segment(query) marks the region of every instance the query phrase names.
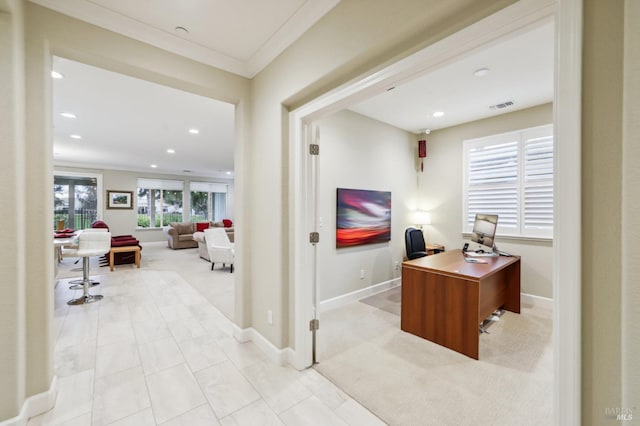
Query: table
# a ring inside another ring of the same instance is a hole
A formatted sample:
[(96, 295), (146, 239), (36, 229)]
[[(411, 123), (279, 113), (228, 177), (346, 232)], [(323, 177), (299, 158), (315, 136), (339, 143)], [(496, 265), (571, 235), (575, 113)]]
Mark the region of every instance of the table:
[(481, 258), (486, 264), (465, 262), (461, 250), (451, 250), (437, 255), (406, 261), (402, 265), (401, 329), (466, 355), (475, 359), (479, 359), (479, 324), (499, 307), (520, 314), (520, 257), (487, 257)]
[(135, 252), (135, 263), (138, 269), (140, 266), (140, 257), (141, 259), (140, 247), (136, 245), (137, 246), (129, 246), (111, 247), (109, 254), (109, 261), (110, 271), (114, 271), (114, 254), (121, 252)]
[(426, 251), (428, 255), (432, 255), (440, 253), (445, 251), (445, 247), (443, 245), (437, 244), (426, 244)]

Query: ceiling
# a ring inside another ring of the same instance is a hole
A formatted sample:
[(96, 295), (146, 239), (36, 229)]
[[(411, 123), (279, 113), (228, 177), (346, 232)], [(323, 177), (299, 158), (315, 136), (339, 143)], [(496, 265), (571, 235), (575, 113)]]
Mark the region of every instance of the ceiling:
[[(63, 79), (54, 79), (53, 90), (54, 103), (53, 132), (54, 165), (76, 165), (80, 163), (83, 167), (152, 172), (167, 174), (188, 175), (232, 179), (234, 167), (234, 105), (127, 76), (66, 59), (53, 57), (53, 69), (63, 75)], [(62, 113), (73, 113), (75, 118), (64, 117)], [(199, 130), (198, 134), (189, 133), (191, 129)], [(78, 135), (82, 139), (76, 139), (71, 135)], [(167, 149), (173, 149), (175, 153), (168, 153)]]
[(336, 5), (341, 0), (179, 0), (31, 0), (32, 2), (64, 14), (177, 54), (248, 78), (252, 78)]
[[(234, 138), (234, 109), (233, 105), (56, 57), (53, 68), (64, 75), (64, 79), (54, 80), (54, 164), (141, 171), (220, 178), (233, 178)], [(553, 98), (554, 42), (553, 21), (548, 21), (469, 53), (456, 61), (430, 70), (424, 75), (353, 106), (351, 110), (410, 132), (419, 133), (426, 129), (435, 130), (550, 102)], [(149, 0), (126, 1), (122, 0), (31, 0), (43, 5), (167, 49), (197, 60), (188, 45), (197, 44), (204, 48), (200, 41), (217, 40), (206, 47), (210, 60), (223, 56), (244, 62), (240, 75), (252, 75), (268, 62), (254, 68), (256, 55), (262, 55), (280, 32), (294, 22), (312, 24), (308, 10), (316, 10), (316, 21), (339, 0), (275, 0), (269, 2), (268, 10), (263, 10), (265, 2), (253, 0), (233, 1), (233, 7), (217, 0), (187, 0), (181, 1), (155, 0), (152, 8)], [(189, 35), (199, 40), (182, 40), (182, 46), (163, 44), (167, 39), (181, 39), (174, 31), (176, 24), (191, 28)], [(219, 22), (240, 24), (243, 29), (255, 24), (260, 28), (261, 41), (250, 35), (241, 34), (236, 25), (224, 25)], [(489, 106), (513, 101), (509, 108), (493, 109)], [(474, 76), (474, 71), (486, 67), (489, 73), (481, 77)], [(73, 112), (77, 117), (72, 119), (60, 116), (64, 112)], [(187, 133), (191, 127), (201, 131), (198, 135)], [(431, 115), (438, 110), (445, 113), (437, 119)], [(83, 139), (72, 139), (70, 134), (79, 134)], [(324, 5), (320, 12), (315, 1)], [(231, 71), (220, 64), (206, 62)], [(174, 149), (176, 153), (168, 154), (166, 149)], [(270, 23), (264, 28), (262, 20)], [(110, 21), (100, 15), (111, 17)]]
[[(437, 68), (418, 78), (351, 107), (351, 110), (410, 132), (419, 133), (426, 129), (435, 130), (523, 109), (553, 101), (554, 55), (554, 26), (551, 20), (535, 27), (471, 52), (457, 61)], [(483, 68), (489, 70), (484, 76), (475, 76), (474, 72)], [(502, 108), (491, 107), (513, 101), (513, 106)], [(442, 117), (433, 117), (434, 112), (444, 112)]]

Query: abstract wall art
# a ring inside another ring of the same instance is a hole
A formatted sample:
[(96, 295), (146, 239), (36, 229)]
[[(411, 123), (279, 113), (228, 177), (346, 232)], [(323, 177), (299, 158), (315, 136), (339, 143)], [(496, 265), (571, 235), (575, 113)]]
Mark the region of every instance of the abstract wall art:
[(337, 188), (336, 248), (341, 248), (369, 244), (382, 243), (390, 241), (391, 233), (391, 192), (383, 191)]

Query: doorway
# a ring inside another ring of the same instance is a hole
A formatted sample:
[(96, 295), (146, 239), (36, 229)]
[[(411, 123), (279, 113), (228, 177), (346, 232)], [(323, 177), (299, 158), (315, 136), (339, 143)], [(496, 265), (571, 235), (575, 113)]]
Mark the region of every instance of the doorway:
[[(555, 183), (555, 206), (554, 257), (556, 267), (553, 274), (553, 282), (569, 283), (562, 286), (554, 285), (554, 355), (554, 420), (558, 423), (579, 413), (580, 397), (574, 385), (579, 382), (579, 317), (573, 314), (579, 311), (579, 291), (580, 261), (574, 252), (565, 248), (579, 241), (579, 194), (580, 181), (579, 174), (580, 128), (579, 106), (580, 94), (579, 76), (580, 50), (575, 48), (575, 43), (581, 36), (579, 18), (566, 18), (581, 16), (581, 3), (576, 1), (561, 1), (555, 18), (557, 31), (555, 50), (564, 52), (563, 56), (556, 55), (556, 83), (554, 99), (555, 140), (562, 140), (554, 165), (563, 184)], [(518, 2), (502, 11), (428, 48), (354, 84), (339, 89), (292, 112), (292, 142), (291, 149), (294, 162), (299, 165), (297, 181), (307, 183), (311, 180), (308, 175), (311, 162), (305, 155), (307, 149), (303, 137), (316, 120), (346, 107), (355, 99), (379, 93), (430, 67), (459, 55), (466, 49), (489, 42), (496, 36), (494, 28), (503, 28), (506, 32), (515, 30), (542, 17), (554, 15), (553, 5), (534, 5), (529, 2)], [(303, 254), (298, 258), (292, 278), (296, 296), (296, 321), (295, 326), (296, 354), (294, 361), (297, 367), (309, 366), (312, 357), (308, 322), (315, 317), (315, 307), (310, 303), (316, 290), (305, 284), (313, 281), (309, 274), (315, 270), (314, 257), (304, 238), (305, 231), (314, 220), (312, 206), (307, 199), (298, 196), (295, 201), (293, 233), (301, 237), (293, 239), (294, 251)], [(572, 260), (559, 266), (559, 258)]]

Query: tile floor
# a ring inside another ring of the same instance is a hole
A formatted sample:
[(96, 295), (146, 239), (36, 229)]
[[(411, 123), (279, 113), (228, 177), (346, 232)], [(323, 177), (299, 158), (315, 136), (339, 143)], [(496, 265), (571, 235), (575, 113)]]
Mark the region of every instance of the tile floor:
[[(80, 293), (68, 289), (68, 278), (59, 280), (55, 290), (54, 351), (54, 372), (58, 379), (58, 401), (52, 410), (29, 421), (29, 426), (46, 425), (78, 426), (83, 425), (167, 425), (373, 425), (385, 424), (313, 369), (301, 371), (275, 365), (252, 343), (240, 343), (233, 338), (231, 322), (176, 271), (152, 269), (153, 249), (144, 248), (142, 269), (120, 266), (112, 273), (106, 268), (93, 268), (102, 283), (90, 292), (104, 295), (103, 301), (83, 306), (68, 306), (66, 302)], [(216, 277), (228, 280), (229, 271), (207, 271), (211, 286), (216, 286)], [(193, 251), (194, 263), (209, 268)]]

